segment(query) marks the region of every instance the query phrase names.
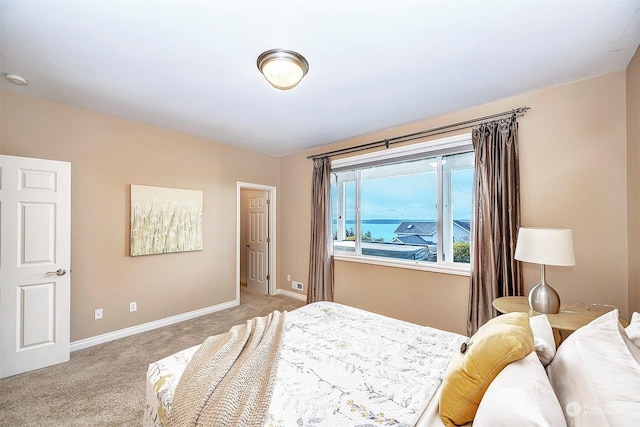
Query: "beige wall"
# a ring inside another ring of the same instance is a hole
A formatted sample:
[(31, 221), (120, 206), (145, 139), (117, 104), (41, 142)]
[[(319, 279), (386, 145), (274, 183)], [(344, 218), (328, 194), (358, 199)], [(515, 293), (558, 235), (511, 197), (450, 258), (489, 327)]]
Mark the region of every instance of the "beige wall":
[(335, 299), (338, 302), (419, 324), (466, 334), (466, 324), (469, 277), (464, 276), (430, 273), (417, 270), (395, 268), (376, 265), (371, 265), (349, 262), (336, 262), (335, 275), (337, 281)]
[(627, 68), (626, 81), (626, 103), (627, 110), (626, 114), (627, 126), (627, 164), (628, 202), (628, 231), (629, 241), (628, 248), (629, 282), (628, 307), (629, 313), (636, 311), (640, 313), (640, 47)]
[(299, 292), (290, 288), (290, 283), (286, 281), (287, 275), (291, 275), (292, 280), (302, 282), (304, 286), (304, 291), (299, 293), (306, 295), (308, 280), (310, 233), (311, 185), (312, 162), (305, 159), (303, 155), (281, 157), (281, 185), (279, 189), (278, 214), (278, 276), (277, 281), (278, 287), (292, 292)]
[[(73, 341), (235, 300), (236, 278), (236, 181), (278, 186), (280, 159), (153, 127), (5, 91), (1, 99), (1, 154), (68, 161), (72, 163), (72, 265), (71, 288), (71, 337)], [(204, 190), (204, 251), (134, 257), (128, 256), (129, 234), (129, 187), (135, 184)], [(104, 319), (93, 321), (94, 308), (104, 308)], [(130, 301), (137, 301), (138, 311), (130, 314), (127, 306)]]
[[(565, 227), (573, 229), (576, 261), (576, 267), (547, 267), (547, 280), (559, 292), (564, 303), (571, 304), (578, 302), (612, 304), (618, 307), (626, 318), (628, 309), (627, 226), (627, 174), (625, 112), (625, 72), (621, 71), (596, 78), (503, 100), (486, 105), (340, 142), (308, 153), (302, 153), (282, 158), (281, 183), (282, 204), (290, 208), (291, 212), (280, 212), (288, 228), (295, 233), (283, 235), (280, 240), (280, 275), (289, 269), (306, 274), (308, 263), (308, 248), (311, 163), (305, 156), (312, 153), (374, 141), (499, 112), (526, 105), (532, 108), (525, 117), (519, 119), (522, 219), (523, 226)], [(336, 300), (385, 314), (462, 333), (466, 331), (466, 315), (468, 300), (468, 277), (464, 277), (338, 261), (336, 265)], [(539, 280), (538, 265), (524, 264), (525, 292)]]

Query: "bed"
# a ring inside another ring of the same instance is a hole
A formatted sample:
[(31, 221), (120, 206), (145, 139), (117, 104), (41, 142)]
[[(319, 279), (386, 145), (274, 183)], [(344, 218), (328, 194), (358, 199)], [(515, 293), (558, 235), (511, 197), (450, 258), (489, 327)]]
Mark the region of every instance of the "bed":
[[(552, 330), (544, 315), (530, 318), (524, 313), (502, 315), (485, 325), (471, 338), (457, 334), (394, 319), (336, 303), (320, 302), (307, 305), (286, 314), (270, 398), (263, 425), (268, 427), (291, 426), (416, 426), (424, 427), (462, 425), (487, 426), (530, 425), (593, 425), (640, 425), (640, 348), (634, 353), (628, 346), (640, 344), (640, 316), (634, 318), (626, 331), (619, 326), (616, 310), (571, 335), (556, 352)], [(150, 364), (148, 368), (143, 426), (165, 427), (170, 416), (176, 389), (187, 366), (201, 348), (197, 345)], [(592, 378), (588, 363), (600, 364), (603, 359), (623, 359), (622, 368), (610, 363), (597, 376), (598, 390), (591, 391), (588, 379)], [(594, 350), (585, 352), (584, 345), (603, 335), (609, 336), (608, 348), (612, 353), (596, 344)], [(588, 380), (580, 384), (582, 391), (577, 394), (568, 378), (576, 375)], [(615, 394), (615, 410), (593, 410), (606, 402), (612, 402), (606, 394)], [(582, 365), (572, 362), (576, 351), (581, 353)], [(608, 387), (599, 383), (617, 377), (616, 383)]]

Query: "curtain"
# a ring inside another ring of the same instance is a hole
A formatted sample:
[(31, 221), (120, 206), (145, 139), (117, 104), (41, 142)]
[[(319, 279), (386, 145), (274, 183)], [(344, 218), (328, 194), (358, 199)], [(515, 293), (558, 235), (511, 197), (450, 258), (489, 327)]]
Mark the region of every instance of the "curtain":
[(328, 157), (314, 158), (312, 185), (311, 218), (311, 232), (309, 272), (307, 303), (319, 301), (333, 301), (334, 286), (333, 273), (332, 240), (331, 188), (330, 184), (331, 172), (331, 163)]
[(472, 138), (475, 152), (474, 209), (472, 217), (472, 254), (467, 331), (470, 336), (481, 326), (498, 314), (492, 305), (493, 300), (498, 297), (523, 295), (522, 276), (519, 263), (514, 260), (517, 235), (520, 224), (520, 210), (517, 124), (515, 114), (511, 118), (483, 124), (473, 129)]

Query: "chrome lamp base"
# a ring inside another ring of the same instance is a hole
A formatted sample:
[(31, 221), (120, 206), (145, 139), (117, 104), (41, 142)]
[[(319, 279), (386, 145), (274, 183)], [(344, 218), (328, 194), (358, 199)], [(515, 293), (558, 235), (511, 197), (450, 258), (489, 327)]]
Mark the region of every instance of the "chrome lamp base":
[(557, 292), (550, 286), (546, 283), (545, 274), (545, 267), (544, 263), (541, 267), (541, 282), (532, 288), (528, 297), (530, 308), (535, 311), (546, 314), (554, 314), (560, 312), (560, 298)]

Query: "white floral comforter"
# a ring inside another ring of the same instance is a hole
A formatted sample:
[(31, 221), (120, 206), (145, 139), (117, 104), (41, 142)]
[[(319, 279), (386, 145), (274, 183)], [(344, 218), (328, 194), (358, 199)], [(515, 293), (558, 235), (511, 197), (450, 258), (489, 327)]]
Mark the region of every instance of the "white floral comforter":
[[(266, 427), (293, 426), (414, 426), (439, 385), (451, 357), (467, 338), (457, 334), (405, 322), (335, 303), (318, 302), (287, 313), (280, 361)], [(194, 346), (152, 364), (148, 368), (146, 405), (143, 424), (147, 426), (162, 426), (170, 409), (174, 390), (185, 367), (199, 346)]]

